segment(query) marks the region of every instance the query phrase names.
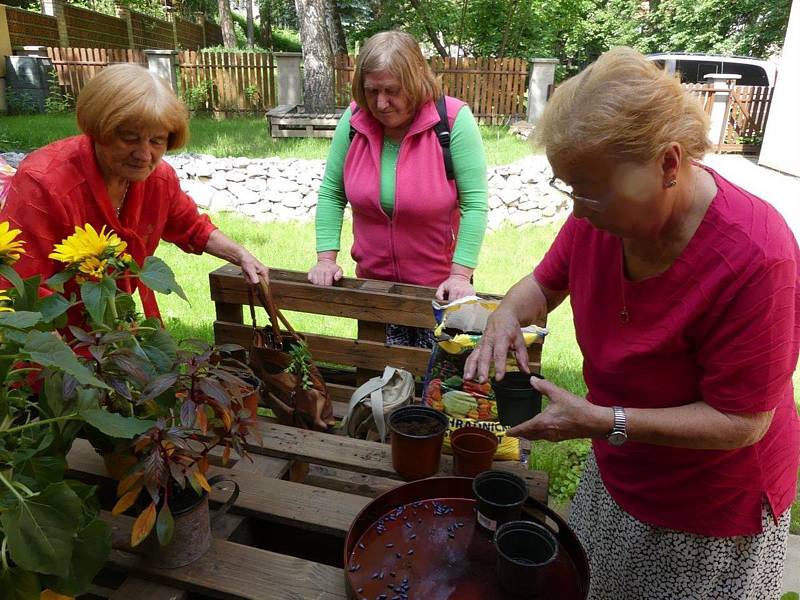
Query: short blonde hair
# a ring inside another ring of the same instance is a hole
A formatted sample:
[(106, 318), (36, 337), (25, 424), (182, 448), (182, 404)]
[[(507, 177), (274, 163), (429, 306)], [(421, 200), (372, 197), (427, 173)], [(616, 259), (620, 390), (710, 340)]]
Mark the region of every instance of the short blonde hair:
[(76, 107), (78, 125), (82, 132), (102, 143), (109, 143), (117, 134), (117, 128), (123, 125), (132, 124), (138, 127), (163, 128), (168, 131), (168, 151), (184, 146), (188, 138), (188, 115), (185, 107), (177, 98), (167, 82), (141, 66), (133, 64), (118, 64), (105, 68), (88, 82), (81, 92)]
[(698, 99), (683, 88), (677, 78), (665, 72), (637, 51), (627, 47), (618, 47), (610, 50), (580, 73), (558, 86), (536, 125), (534, 141), (546, 149), (547, 155), (569, 163), (591, 154), (606, 153), (612, 158), (642, 163), (652, 160), (674, 143), (681, 144), (686, 159), (700, 159), (711, 148), (708, 139), (709, 121)]
[(385, 31), (371, 36), (362, 47), (357, 57), (353, 82), (353, 97), (360, 108), (364, 110), (368, 108), (364, 86), (364, 78), (365, 74), (386, 70), (399, 80), (403, 91), (408, 97), (414, 110), (429, 100), (437, 99), (442, 93), (440, 83), (422, 54), (418, 43), (411, 35), (400, 31)]

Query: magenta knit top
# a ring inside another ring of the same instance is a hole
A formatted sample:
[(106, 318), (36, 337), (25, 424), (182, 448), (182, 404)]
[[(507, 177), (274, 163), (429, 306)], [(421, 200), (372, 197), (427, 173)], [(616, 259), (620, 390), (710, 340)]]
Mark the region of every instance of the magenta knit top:
[[(795, 496), (800, 448), (800, 426), (793, 398), (792, 375), (797, 364), (800, 335), (800, 288), (798, 284), (799, 247), (786, 223), (773, 207), (710, 170), (719, 189), (693, 238), (672, 266), (660, 275), (635, 282), (624, 277), (621, 240), (571, 215), (534, 274), (539, 283), (550, 290), (569, 291), (578, 343), (584, 358), (583, 373), (589, 391), (588, 399), (596, 405), (647, 408), (673, 407), (703, 401), (721, 412), (740, 413), (776, 410), (766, 435), (756, 445), (732, 450), (700, 450), (666, 447), (631, 441), (618, 448), (601, 439), (592, 443), (603, 480), (614, 501), (636, 519), (655, 526), (709, 536), (732, 536), (760, 533), (763, 502), (767, 502), (776, 518), (789, 508)], [(628, 322), (619, 318), (623, 305), (628, 309)]]

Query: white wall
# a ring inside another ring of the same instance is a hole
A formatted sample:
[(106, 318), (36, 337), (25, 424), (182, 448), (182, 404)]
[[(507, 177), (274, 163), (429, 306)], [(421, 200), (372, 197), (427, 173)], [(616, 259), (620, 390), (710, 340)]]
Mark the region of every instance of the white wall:
[(800, 0), (793, 0), (790, 16), (773, 98), (758, 164), (800, 177)]

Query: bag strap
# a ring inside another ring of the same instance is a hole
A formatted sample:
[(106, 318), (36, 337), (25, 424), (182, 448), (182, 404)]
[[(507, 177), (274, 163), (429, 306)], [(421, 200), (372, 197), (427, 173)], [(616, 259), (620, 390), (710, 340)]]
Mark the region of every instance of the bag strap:
[(383, 411), (383, 399), (382, 388), (390, 381), (396, 370), (394, 367), (386, 366), (381, 377), (373, 377), (356, 389), (352, 395), (349, 403), (347, 413), (342, 423), (342, 428), (346, 430), (348, 422), (351, 418), (356, 406), (368, 397), (369, 399), (375, 423), (382, 441), (384, 441), (386, 436), (386, 426)]
[[(283, 337), (280, 327), (281, 323), (283, 325), (285, 332), (298, 339), (304, 339), (303, 336), (297, 333), (275, 303), (269, 284), (264, 279), (260, 279), (258, 284), (255, 288), (257, 294), (260, 302), (263, 306), (268, 314), (272, 331), (277, 343), (282, 345)], [(250, 286), (248, 290), (250, 298), (251, 317), (253, 320), (254, 331), (255, 329), (255, 312), (253, 304), (252, 291), (254, 286)]]

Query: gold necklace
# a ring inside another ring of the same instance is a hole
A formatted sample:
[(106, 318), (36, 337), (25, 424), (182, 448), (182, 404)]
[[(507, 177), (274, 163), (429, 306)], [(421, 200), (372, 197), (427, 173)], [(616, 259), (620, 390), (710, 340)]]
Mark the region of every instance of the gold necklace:
[(121, 197), (120, 205), (114, 208), (117, 217), (119, 218), (125, 200), (127, 195), (130, 184), (130, 181), (126, 180), (125, 185)]

